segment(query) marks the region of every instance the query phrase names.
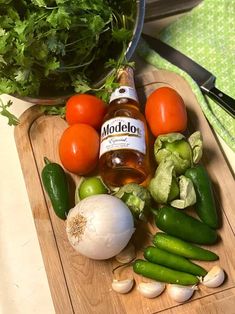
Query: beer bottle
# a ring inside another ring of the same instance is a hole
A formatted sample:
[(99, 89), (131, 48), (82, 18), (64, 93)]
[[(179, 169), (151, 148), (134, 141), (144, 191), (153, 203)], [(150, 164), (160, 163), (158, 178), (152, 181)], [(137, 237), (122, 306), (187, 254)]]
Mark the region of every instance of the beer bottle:
[(134, 182), (140, 184), (145, 182), (149, 175), (148, 139), (146, 122), (144, 117), (140, 110), (140, 106), (135, 87), (133, 69), (129, 66), (119, 70), (118, 77), (119, 87), (112, 93), (108, 110), (101, 128), (101, 134), (99, 168), (100, 174), (105, 183), (111, 186), (122, 186), (128, 183)]

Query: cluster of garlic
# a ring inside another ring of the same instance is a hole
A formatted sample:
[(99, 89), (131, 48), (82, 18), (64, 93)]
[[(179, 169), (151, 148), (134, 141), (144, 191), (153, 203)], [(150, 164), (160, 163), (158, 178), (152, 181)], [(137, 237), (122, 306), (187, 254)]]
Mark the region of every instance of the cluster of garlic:
[[(193, 295), (195, 290), (199, 290), (196, 285), (192, 286), (185, 286), (174, 284), (167, 284), (167, 292), (171, 299), (179, 303), (183, 303), (190, 299)], [(166, 288), (166, 284), (161, 282), (153, 281), (154, 280), (147, 282), (142, 282), (137, 285), (137, 289), (142, 296), (152, 299), (160, 295)], [(215, 288), (220, 286), (224, 282), (225, 278), (225, 273), (223, 269), (218, 266), (214, 266), (207, 274), (204, 278), (200, 278), (200, 283), (206, 287)], [(134, 285), (134, 278), (129, 278), (122, 280), (113, 279), (112, 285), (112, 289), (118, 293), (125, 294), (131, 291)], [(121, 263), (125, 266), (135, 259), (136, 255), (135, 248), (132, 243), (129, 243), (123, 251), (122, 251), (116, 256), (116, 260)]]
[[(174, 284), (167, 284), (167, 291), (170, 298), (179, 303), (185, 302), (191, 298), (194, 293), (194, 291), (198, 289), (196, 285), (192, 286), (185, 286)], [(137, 289), (140, 293), (142, 295), (147, 298), (154, 298), (160, 295), (164, 291), (166, 287), (165, 283), (154, 281), (150, 281), (148, 282), (142, 282), (137, 285)], [(215, 288), (221, 285), (224, 281), (225, 277), (225, 273), (223, 269), (218, 266), (214, 266), (207, 274), (205, 277), (201, 279), (201, 284), (211, 288)], [(114, 279), (112, 283), (112, 289), (117, 292), (123, 294), (127, 293), (131, 291), (134, 285), (134, 279), (130, 277), (129, 279), (121, 280)], [(130, 261), (131, 257), (125, 252), (126, 258), (122, 260), (126, 260)], [(133, 251), (131, 246), (132, 253)]]

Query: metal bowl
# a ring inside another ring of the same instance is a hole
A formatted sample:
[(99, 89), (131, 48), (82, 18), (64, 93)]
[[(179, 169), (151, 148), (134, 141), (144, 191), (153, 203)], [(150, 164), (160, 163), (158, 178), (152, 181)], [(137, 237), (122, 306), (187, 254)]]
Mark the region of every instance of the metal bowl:
[[(134, 27), (133, 31), (133, 35), (131, 40), (125, 53), (126, 59), (130, 60), (136, 48), (141, 35), (142, 30), (144, 22), (145, 12), (145, 0), (137, 0), (136, 3), (136, 18)], [(12, 95), (17, 98), (31, 103), (45, 105), (56, 105), (64, 103), (66, 99), (72, 95), (71, 93), (67, 93), (67, 94), (59, 96), (49, 97), (28, 97), (26, 96), (22, 97), (18, 95)], [(109, 70), (106, 74), (104, 71), (103, 77), (102, 75), (98, 80), (94, 82), (93, 86), (98, 87), (102, 85), (107, 77), (113, 72)]]

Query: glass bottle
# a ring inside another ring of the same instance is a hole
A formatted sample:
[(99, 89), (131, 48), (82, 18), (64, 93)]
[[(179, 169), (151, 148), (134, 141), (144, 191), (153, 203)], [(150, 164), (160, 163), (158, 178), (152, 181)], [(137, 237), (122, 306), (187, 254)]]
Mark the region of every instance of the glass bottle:
[(118, 77), (119, 87), (112, 93), (109, 106), (101, 130), (99, 169), (100, 174), (105, 183), (111, 186), (121, 186), (133, 182), (144, 185), (149, 175), (148, 138), (146, 121), (144, 116), (141, 112), (139, 103), (135, 87), (133, 70), (130, 66), (119, 70)]

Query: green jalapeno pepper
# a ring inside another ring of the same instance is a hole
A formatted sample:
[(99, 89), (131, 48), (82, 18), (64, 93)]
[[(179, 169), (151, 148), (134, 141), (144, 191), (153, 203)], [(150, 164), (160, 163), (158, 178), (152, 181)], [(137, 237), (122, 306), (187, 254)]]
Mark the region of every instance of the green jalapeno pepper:
[(201, 244), (214, 244), (217, 239), (217, 234), (215, 230), (210, 228), (208, 225), (181, 211), (172, 207), (168, 206), (164, 206), (157, 211), (155, 218), (156, 226), (161, 230), (169, 234), (190, 242)]
[(165, 251), (182, 256), (188, 258), (196, 260), (207, 261), (214, 261), (219, 259), (218, 255), (217, 255), (213, 252), (182, 240), (177, 238), (161, 232), (157, 232), (154, 237), (153, 240), (153, 244), (157, 247)]
[(192, 180), (195, 189), (197, 200), (196, 204), (194, 206), (198, 216), (202, 221), (208, 225), (213, 228), (218, 228), (219, 226), (218, 216), (214, 197), (210, 178), (205, 168), (201, 165), (198, 165), (185, 171), (185, 176)]
[(63, 169), (60, 165), (56, 163), (52, 163), (46, 158), (44, 158), (45, 164), (41, 174), (43, 185), (50, 199), (53, 208), (57, 216), (62, 219), (65, 220), (67, 216), (70, 206), (69, 193), (67, 180), (66, 175)]

